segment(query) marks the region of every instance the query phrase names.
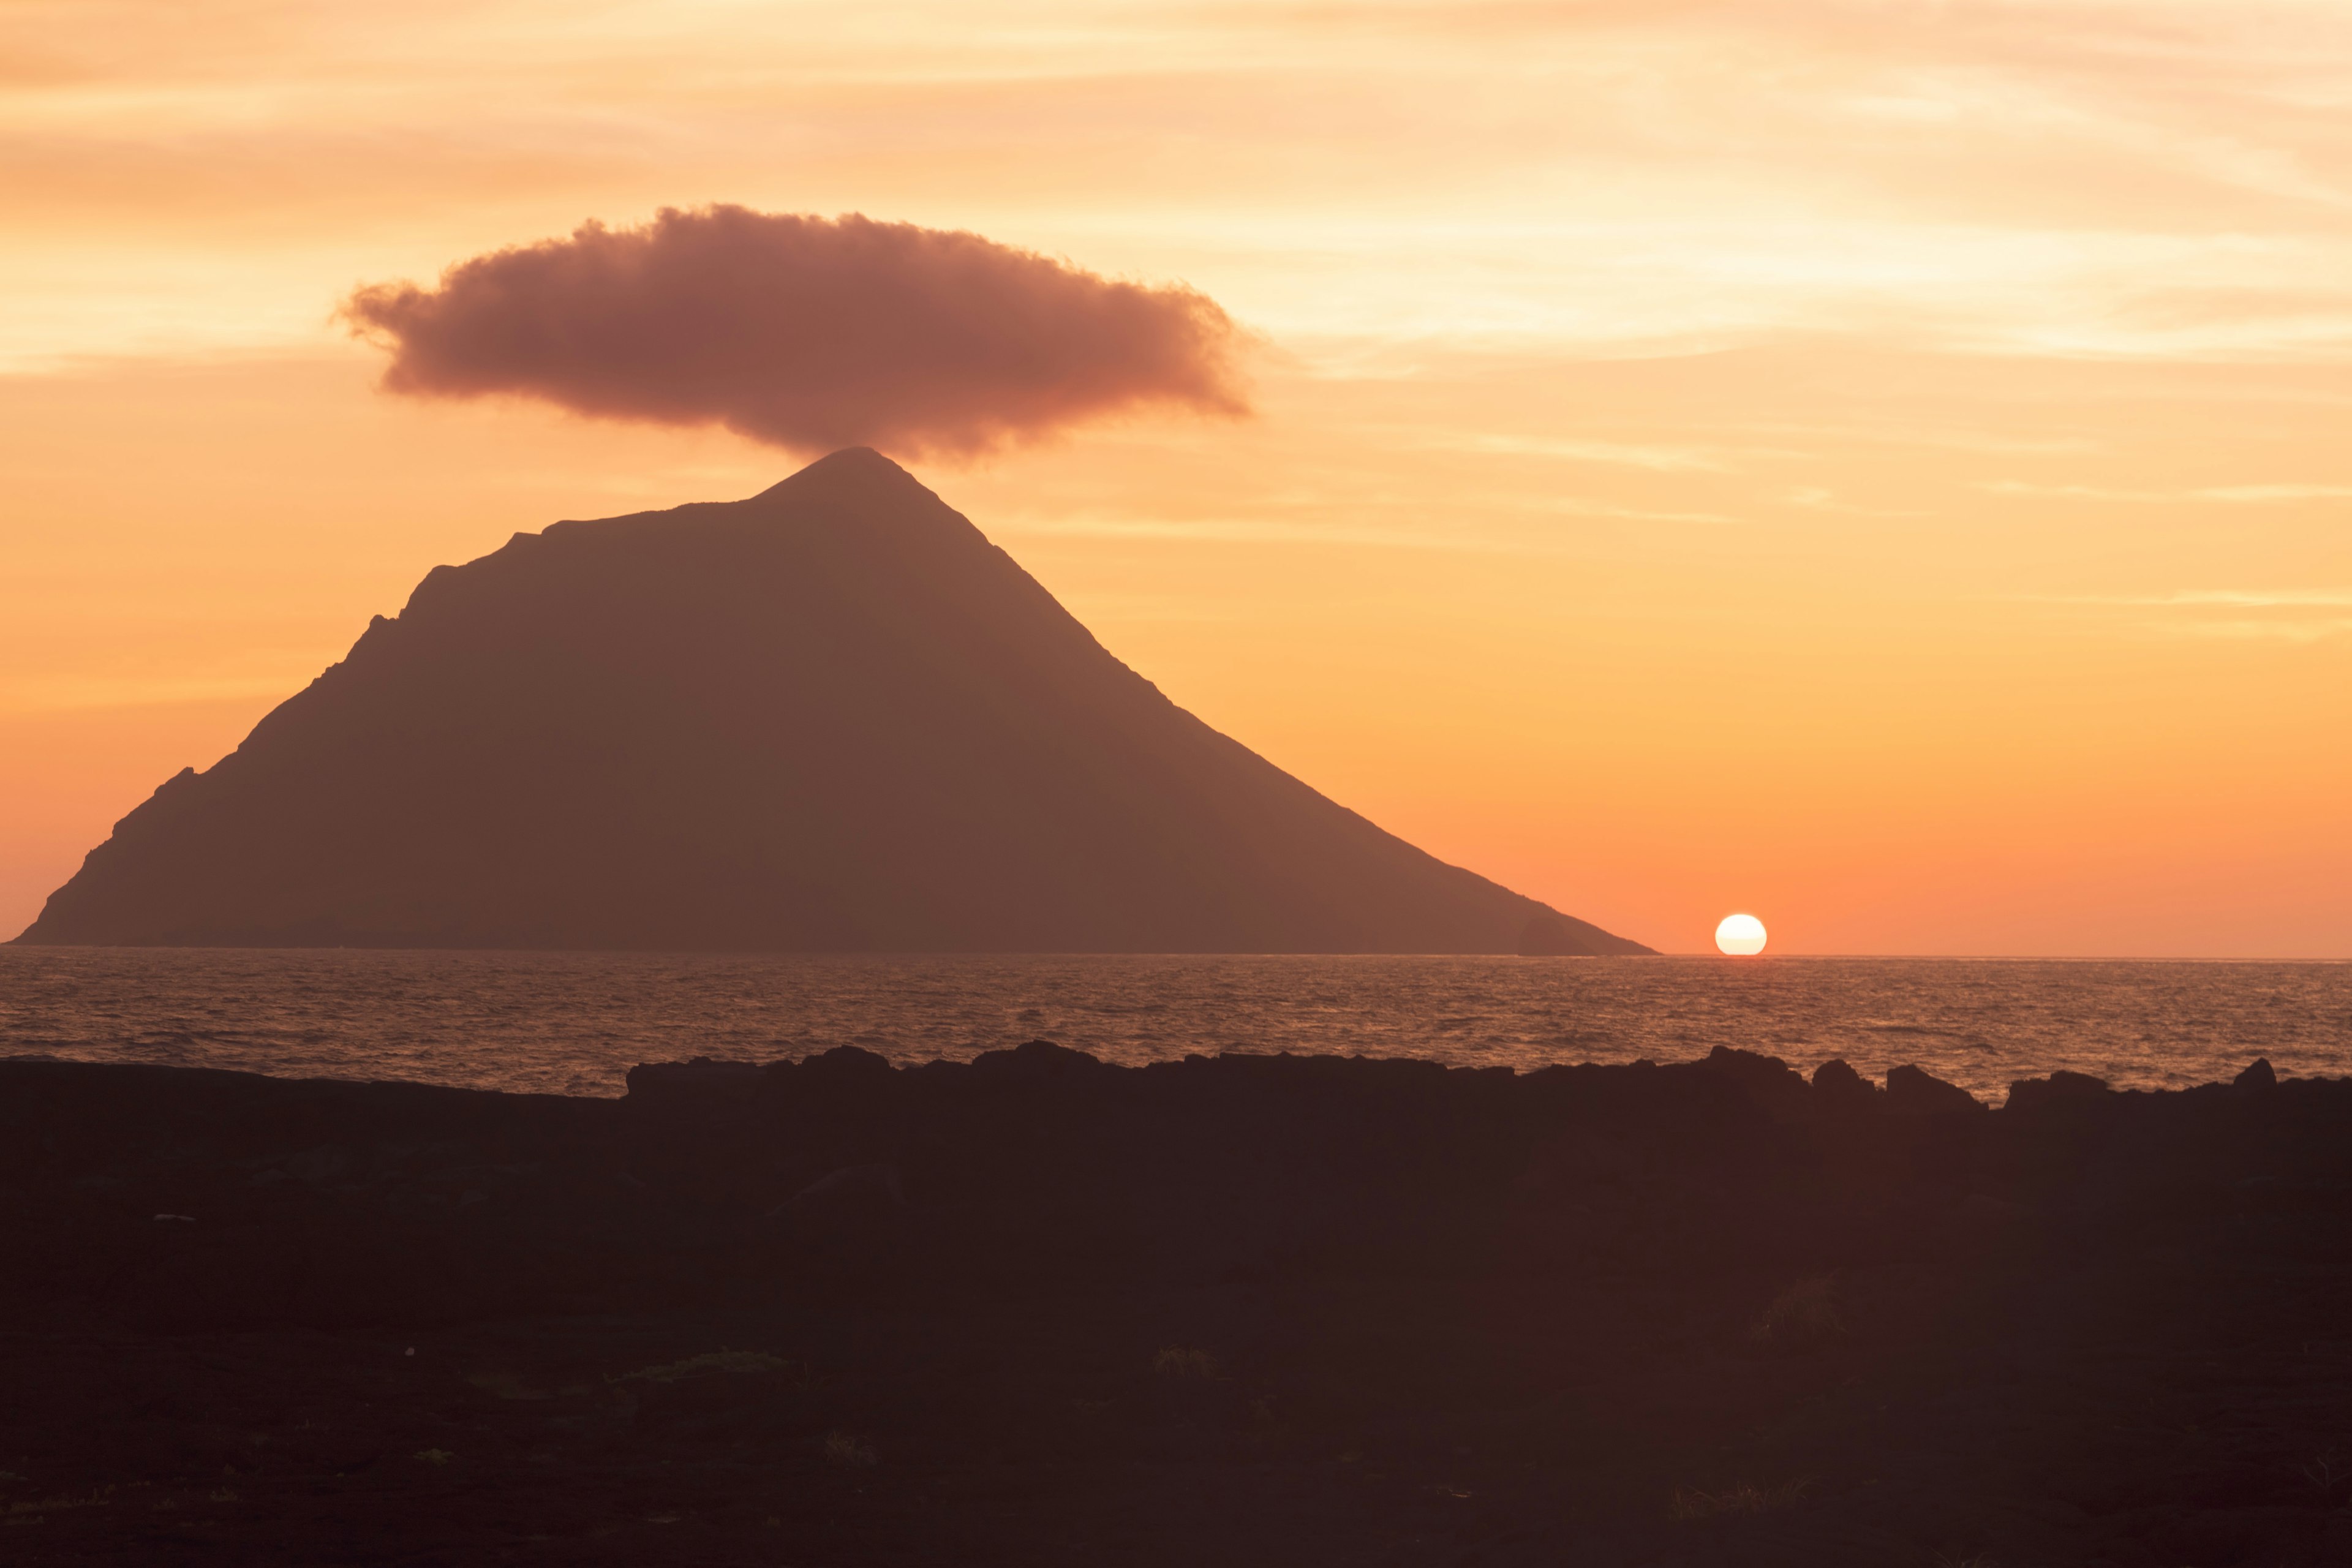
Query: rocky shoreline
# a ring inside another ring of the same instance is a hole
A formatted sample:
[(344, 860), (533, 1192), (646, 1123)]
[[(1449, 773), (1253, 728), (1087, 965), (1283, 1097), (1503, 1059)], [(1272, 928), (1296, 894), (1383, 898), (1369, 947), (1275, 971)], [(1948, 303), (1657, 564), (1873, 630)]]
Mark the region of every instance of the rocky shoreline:
[(1354, 1058), (1228, 1056), (1124, 1069), (1042, 1042), (964, 1063), (899, 1068), (854, 1048), (768, 1067), (701, 1061), (637, 1068), (617, 1101), (26, 1059), (0, 1062), (1, 1552), (31, 1563), (1482, 1563), (2183, 1565), (2352, 1562), (2352, 1082), (2271, 1078), (2172, 1093), (2120, 1093), (2071, 1074), (2018, 1084), (1999, 1110), (1912, 1068), (1876, 1087), (1835, 1062), (1806, 1080), (1774, 1059), (1721, 1049), (1702, 1062), (1511, 1072)]

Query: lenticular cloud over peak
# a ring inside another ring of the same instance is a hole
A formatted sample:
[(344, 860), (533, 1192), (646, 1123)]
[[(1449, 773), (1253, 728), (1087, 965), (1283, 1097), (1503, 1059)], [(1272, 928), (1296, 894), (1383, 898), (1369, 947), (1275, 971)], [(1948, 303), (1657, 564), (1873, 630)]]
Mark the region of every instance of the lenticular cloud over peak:
[(863, 444), (917, 453), (974, 453), (1092, 417), (1155, 404), (1225, 416), (1246, 413), (1234, 363), (1238, 332), (1219, 305), (1196, 290), (1113, 280), (973, 235), (849, 216), (830, 219), (719, 205), (696, 210), (663, 209), (648, 226), (616, 229), (591, 221), (565, 238), (497, 251), (450, 267), (435, 289), (396, 282), (359, 289), (341, 308), (355, 331), (392, 350), (384, 387), (419, 396), (527, 395), (592, 416), (678, 425), (717, 424), (777, 447), (810, 452)]

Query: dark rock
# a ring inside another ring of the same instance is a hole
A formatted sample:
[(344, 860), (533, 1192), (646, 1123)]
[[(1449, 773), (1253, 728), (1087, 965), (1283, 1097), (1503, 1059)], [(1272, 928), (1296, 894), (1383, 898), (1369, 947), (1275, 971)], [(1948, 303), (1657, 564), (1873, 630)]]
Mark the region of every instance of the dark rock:
[(895, 1070), (886, 1057), (856, 1046), (841, 1046), (803, 1060), (798, 1070), (802, 1080), (820, 1084), (882, 1084), (893, 1081)]
[(1930, 1075), (1916, 1066), (1906, 1065), (1891, 1068), (1886, 1077), (1885, 1093), (1887, 1109), (1894, 1113), (1909, 1116), (1981, 1112), (1986, 1108), (1962, 1089)]
[(975, 1071), (1000, 1081), (1035, 1080), (1058, 1079), (1103, 1068), (1104, 1064), (1091, 1054), (1070, 1049), (1050, 1041), (1036, 1039), (1010, 1049), (983, 1052), (971, 1063)]
[(764, 1069), (755, 1064), (697, 1057), (685, 1063), (642, 1064), (629, 1069), (625, 1079), (629, 1095), (643, 1100), (675, 1098), (722, 1100), (738, 1097), (760, 1084)]
[(856, 1240), (869, 1244), (895, 1238), (897, 1223), (908, 1205), (898, 1169), (888, 1163), (872, 1163), (835, 1168), (796, 1192), (777, 1216), (789, 1218), (793, 1235), (802, 1241)]
[(2277, 1079), (2273, 1069), (2266, 1058), (2258, 1058), (2232, 1079), (2232, 1088), (2242, 1090), (2260, 1092), (2272, 1089), (2277, 1087)]
[(1827, 1106), (1842, 1110), (1878, 1110), (1884, 1107), (1885, 1092), (1871, 1083), (1843, 1059), (1833, 1059), (1818, 1065), (1811, 1081), (1816, 1096)]
[(1701, 1064), (1708, 1073), (1737, 1086), (1741, 1092), (1779, 1115), (1800, 1115), (1811, 1104), (1805, 1079), (1780, 1058), (1720, 1046), (1714, 1047)]
[(2109, 1099), (2113, 1091), (2104, 1079), (2061, 1069), (2043, 1079), (2019, 1080), (2011, 1083), (2005, 1108), (2014, 1112), (2039, 1113), (2092, 1109)]
[[(1771, 1058), (1729, 1050), (1698, 1062), (1500, 1072), (1332, 1057), (1202, 1057), (1129, 1069), (1039, 1041), (984, 1059), (899, 1068), (857, 1048), (764, 1068), (698, 1060), (641, 1069), (620, 1101), (49, 1062), (0, 1061), (0, 1492), (10, 1562), (1198, 1564), (1678, 1564), (2336, 1563), (2352, 1471), (2340, 1435), (2352, 1428), (2352, 1083), (2304, 1079), (2259, 1094), (2047, 1089), (2096, 1115), (1963, 1108), (1916, 1068), (1877, 1091), (1825, 1065), (1809, 1086)], [(1953, 1115), (1813, 1114), (1836, 1105), (1925, 1101)]]
[(889, 1164), (873, 1163), (837, 1168), (794, 1194), (792, 1203), (796, 1207), (806, 1208), (872, 1200), (894, 1207), (904, 1206), (905, 1199), (897, 1168)]
[(2011, 1229), (2030, 1217), (2030, 1211), (2019, 1204), (1981, 1193), (1971, 1193), (1960, 1200), (1949, 1213), (1954, 1223), (1964, 1229), (1979, 1234), (2001, 1232)]

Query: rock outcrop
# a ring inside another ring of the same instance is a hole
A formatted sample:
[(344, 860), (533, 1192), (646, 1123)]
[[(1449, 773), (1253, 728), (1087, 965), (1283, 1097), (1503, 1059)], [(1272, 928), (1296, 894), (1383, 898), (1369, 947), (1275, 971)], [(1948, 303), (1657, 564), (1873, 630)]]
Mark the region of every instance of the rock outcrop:
[(2029, 1079), (1997, 1110), (1920, 1073), (1889, 1085), (1727, 1049), (1696, 1062), (1512, 1071), (1335, 1058), (1200, 1057), (1129, 1069), (1038, 1041), (968, 1062), (899, 1068), (852, 1047), (794, 1062), (646, 1065), (614, 1100), (44, 1061), (0, 1061), (0, 1522), (14, 1563), (834, 1563), (1457, 1568), (1803, 1568), (1976, 1563), (2335, 1566), (2351, 1561), (2352, 1081), (2147, 1093)]

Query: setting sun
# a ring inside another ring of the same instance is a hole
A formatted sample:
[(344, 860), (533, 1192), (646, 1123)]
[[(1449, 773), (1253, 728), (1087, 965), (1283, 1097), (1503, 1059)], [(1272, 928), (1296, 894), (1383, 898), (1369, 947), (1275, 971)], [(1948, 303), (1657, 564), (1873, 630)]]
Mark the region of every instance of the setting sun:
[(1715, 942), (1724, 954), (1746, 956), (1759, 953), (1767, 943), (1767, 931), (1760, 920), (1749, 914), (1735, 913), (1724, 918), (1716, 930)]

